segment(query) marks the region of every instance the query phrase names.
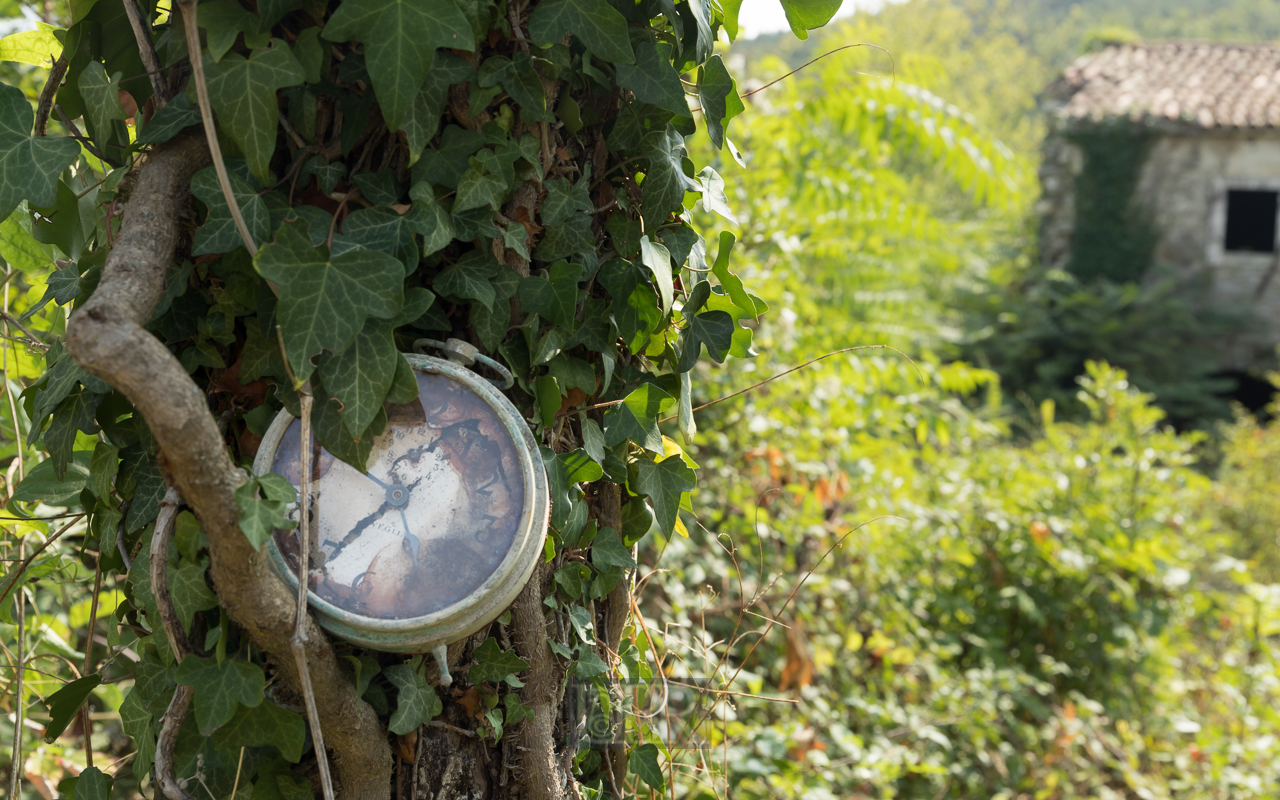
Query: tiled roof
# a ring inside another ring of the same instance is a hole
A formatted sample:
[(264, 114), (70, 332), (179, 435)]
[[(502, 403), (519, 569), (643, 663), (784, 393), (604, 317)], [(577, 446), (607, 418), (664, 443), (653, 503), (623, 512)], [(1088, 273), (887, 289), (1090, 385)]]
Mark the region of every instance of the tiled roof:
[(1221, 45), (1179, 42), (1113, 46), (1077, 59), (1045, 92), (1046, 109), (1066, 125), (1122, 119), (1200, 128), (1280, 128), (1280, 47), (1261, 45)]

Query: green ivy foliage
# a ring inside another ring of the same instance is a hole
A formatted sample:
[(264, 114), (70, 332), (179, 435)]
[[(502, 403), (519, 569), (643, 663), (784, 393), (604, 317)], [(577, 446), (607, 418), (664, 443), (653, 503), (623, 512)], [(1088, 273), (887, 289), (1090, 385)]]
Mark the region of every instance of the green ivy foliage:
[[(653, 532), (682, 533), (698, 467), (659, 426), (674, 416), (692, 437), (690, 373), (705, 353), (714, 362), (753, 356), (750, 325), (768, 308), (730, 271), (731, 234), (711, 263), (705, 239), (690, 223), (695, 202), (733, 222), (724, 181), (713, 167), (694, 164), (686, 141), (704, 124), (717, 148), (731, 147), (729, 122), (745, 108), (716, 47), (737, 34), (737, 4), (555, 0), (522, 4), (484, 0), (340, 0), (209, 1), (197, 6), (202, 52), (189, 52), (178, 5), (141, 4), (157, 58), (182, 89), (164, 105), (154, 93), (121, 0), (73, 1), (66, 26), (0, 45), (0, 53), (27, 59), (52, 36), (69, 67), (53, 98), (75, 136), (34, 136), (31, 100), (16, 86), (0, 85), (0, 253), (37, 288), (16, 321), (46, 329), (6, 370), (35, 378), (21, 391), (13, 421), (27, 460), (6, 509), (46, 536), (49, 508), (86, 515), (75, 531), (84, 559), (56, 548), (7, 578), (39, 606), (43, 579), (96, 575), (115, 593), (108, 653), (88, 647), (93, 674), (45, 696), (54, 719), (65, 723), (100, 689), (94, 677), (132, 678), (132, 689), (115, 701), (137, 749), (130, 775), (139, 782), (150, 773), (161, 717), (178, 685), (193, 687), (194, 703), (175, 750), (176, 771), (223, 797), (239, 779), (255, 796), (293, 798), (302, 780), (289, 769), (309, 748), (304, 719), (264, 681), (264, 659), (232, 625), (207, 582), (206, 536), (190, 513), (182, 514), (167, 559), (172, 605), (198, 652), (178, 664), (161, 626), (147, 566), (165, 482), (149, 427), (123, 396), (79, 368), (59, 342), (70, 312), (92, 296), (120, 229), (135, 172), (151, 150), (184, 133), (201, 135), (198, 92), (184, 64), (201, 59), (234, 200), (251, 241), (244, 242), (213, 165), (192, 178), (190, 207), (175, 208), (185, 231), (148, 330), (166, 344), (227, 421), (230, 452), (246, 467), (269, 421), (282, 408), (298, 413), (298, 388), (310, 381), (315, 435), (329, 452), (361, 469), (387, 420), (383, 403), (411, 401), (417, 391), (403, 354), (419, 338), (463, 337), (509, 366), (517, 382), (510, 395), (542, 443), (553, 501), (546, 556), (556, 571), (547, 610), (571, 621), (572, 638), (552, 644), (568, 673), (597, 687), (606, 706), (633, 701), (608, 692), (615, 681), (647, 696), (655, 679), (639, 645), (625, 641), (619, 660), (602, 658), (590, 609), (636, 566), (630, 548)], [(421, 657), (410, 660), (346, 649), (360, 693), (399, 735), (441, 713), (442, 700), (426, 681)], [(516, 694), (525, 662), (490, 638), (477, 651), (465, 679), (483, 689), (482, 736), (497, 739), (532, 713)], [(248, 481), (236, 495), (243, 533), (259, 548), (284, 519), (293, 488), (266, 478)], [(631, 726), (631, 773), (651, 787), (662, 786), (660, 750), (643, 722)], [(583, 489), (597, 480), (625, 486), (621, 530), (599, 526)], [(840, 2), (782, 0), (798, 36), (830, 19)], [(586, 795), (604, 792), (597, 752), (584, 750), (575, 762)], [(0, 618), (13, 625), (11, 591)], [(59, 268), (34, 281), (55, 257)]]

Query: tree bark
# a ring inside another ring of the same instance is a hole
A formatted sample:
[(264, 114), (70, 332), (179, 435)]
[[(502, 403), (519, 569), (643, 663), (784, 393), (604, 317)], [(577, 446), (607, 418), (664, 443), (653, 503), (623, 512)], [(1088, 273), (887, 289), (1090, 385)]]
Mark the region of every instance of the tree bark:
[[(93, 296), (73, 314), (65, 342), (80, 367), (122, 391), (149, 424), (174, 483), (195, 512), (209, 538), (212, 575), (219, 598), (231, 617), (267, 655), (296, 692), (301, 687), (289, 641), (293, 630), (294, 606), (288, 590), (270, 571), (265, 554), (254, 550), (239, 528), (233, 492), (245, 477), (231, 460), (204, 395), (170, 351), (143, 328), (164, 290), (164, 278), (180, 236), (176, 209), (186, 197), (193, 174), (210, 162), (207, 147), (201, 136), (182, 136), (154, 149), (142, 169), (125, 210), (122, 228)], [(390, 798), (392, 755), (384, 729), (371, 708), (356, 695), (352, 679), (339, 664), (332, 646), (309, 617), (307, 657), (324, 734), (335, 758), (344, 798)]]

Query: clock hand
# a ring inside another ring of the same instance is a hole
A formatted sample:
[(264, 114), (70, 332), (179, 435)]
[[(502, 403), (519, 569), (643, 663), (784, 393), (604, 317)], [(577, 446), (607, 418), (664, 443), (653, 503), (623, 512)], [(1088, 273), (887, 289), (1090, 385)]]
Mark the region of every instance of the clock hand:
[(411, 533), (405, 512), (402, 506), (400, 512), (405, 531), (405, 540), (408, 544), (410, 549), (413, 562), (416, 566), (418, 558), (418, 553), (420, 545), (419, 539)]
[(376, 511), (357, 522), (355, 526), (344, 536), (340, 542), (334, 543), (332, 539), (326, 540), (325, 544), (334, 544), (334, 550), (327, 556), (329, 561), (335, 560), (344, 549), (355, 541), (361, 534), (393, 506), (389, 499), (381, 505)]
[(363, 475), (385, 490), (389, 491), (391, 490), (391, 486), (376, 477), (370, 472), (366, 471)]

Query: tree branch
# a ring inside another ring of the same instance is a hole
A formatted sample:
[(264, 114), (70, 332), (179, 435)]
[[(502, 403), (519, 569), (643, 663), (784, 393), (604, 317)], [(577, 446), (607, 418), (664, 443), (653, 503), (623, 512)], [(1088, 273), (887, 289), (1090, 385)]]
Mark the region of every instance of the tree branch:
[[(146, 420), (161, 449), (174, 483), (197, 515), (210, 540), (211, 570), (218, 596), (229, 615), (272, 660), (288, 684), (301, 695), (302, 683), (289, 642), (293, 630), (294, 608), (286, 586), (271, 572), (265, 553), (255, 550), (239, 528), (234, 492), (245, 476), (231, 461), (204, 396), (173, 354), (143, 327), (159, 299), (179, 235), (176, 210), (186, 196), (192, 176), (210, 161), (203, 137), (187, 135), (156, 147), (144, 166), (125, 209), (123, 225), (94, 294), (72, 317), (65, 343), (78, 365), (122, 391)], [(372, 709), (357, 696), (354, 685), (324, 634), (308, 616), (307, 660), (320, 716), (336, 760), (344, 800), (389, 799), (392, 757), (385, 733)]]
[(34, 125), (34, 136), (41, 137), (46, 135), (48, 121), (53, 108), (55, 94), (62, 82), (69, 65), (65, 53), (54, 62), (49, 76), (38, 100)]
[(155, 107), (157, 111), (168, 102), (167, 88), (163, 75), (163, 70), (150, 35), (149, 27), (136, 0), (122, 0), (127, 15), (139, 48), (139, 53), (152, 85), (156, 100)]
[[(169, 544), (181, 497), (175, 487), (169, 487), (161, 502), (150, 547), (149, 570), (152, 592), (155, 598), (163, 630), (178, 663), (182, 662), (193, 649), (177, 617), (167, 585), (167, 571)], [(168, 800), (196, 800), (174, 774), (173, 753), (177, 738), (193, 697), (193, 687), (180, 684), (162, 718), (161, 732), (157, 739), (154, 761), (155, 780)]]

